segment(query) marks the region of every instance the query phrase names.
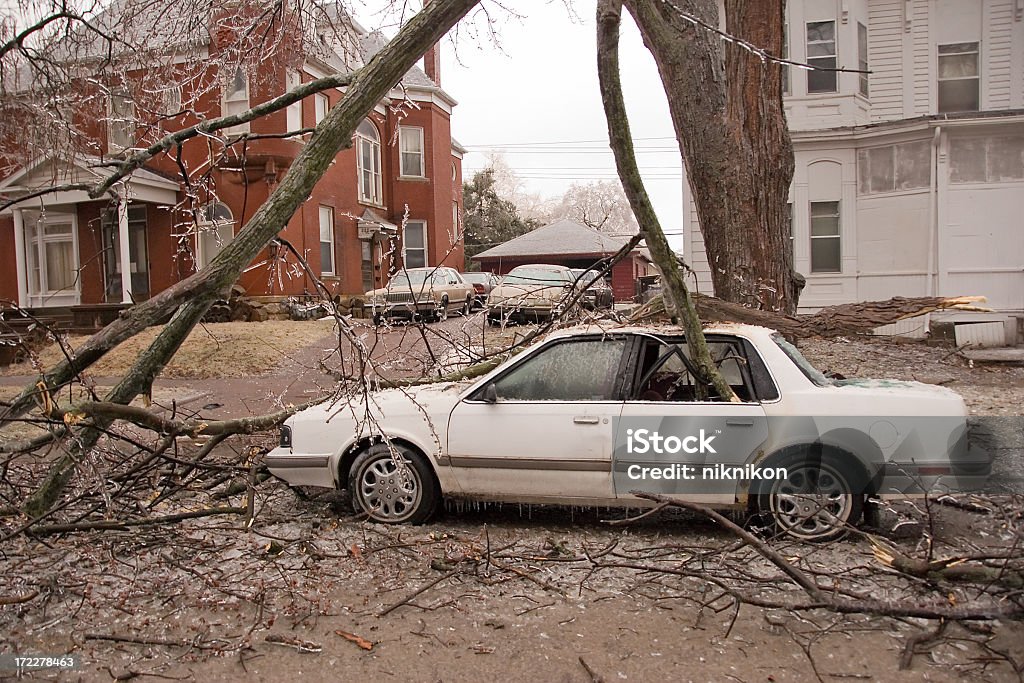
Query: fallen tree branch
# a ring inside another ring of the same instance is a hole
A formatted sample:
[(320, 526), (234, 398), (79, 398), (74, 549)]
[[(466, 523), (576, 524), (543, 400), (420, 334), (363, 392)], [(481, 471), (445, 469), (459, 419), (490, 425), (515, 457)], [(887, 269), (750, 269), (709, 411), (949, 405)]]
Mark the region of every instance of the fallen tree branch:
[[(810, 600), (805, 602), (790, 602), (765, 598), (740, 591), (720, 580), (714, 581), (736, 599), (755, 606), (801, 611), (824, 609), (842, 614), (866, 614), (880, 616), (943, 619), (952, 621), (1005, 619), (1024, 620), (1024, 605), (1010, 603), (954, 604), (947, 600), (928, 604), (917, 602), (913, 604), (876, 599), (867, 594), (847, 591), (840, 595), (831, 588), (822, 588), (803, 572), (794, 566), (763, 540), (748, 532), (716, 511), (702, 505), (657, 494), (632, 490), (632, 495), (692, 511), (705, 516), (739, 538), (780, 570), (805, 592)], [(645, 570), (673, 573), (671, 569), (645, 566)]]
[(41, 536), (81, 531), (102, 530), (125, 530), (131, 527), (155, 526), (179, 522), (192, 519), (229, 514), (242, 514), (246, 513), (246, 507), (217, 507), (163, 516), (129, 520), (101, 520), (62, 524), (42, 525), (27, 529), (25, 533), (31, 536)]
[[(789, 338), (814, 337), (831, 337), (867, 333), (878, 327), (939, 310), (983, 311), (991, 310), (975, 305), (986, 300), (981, 296), (943, 297), (897, 297), (887, 300), (843, 304), (826, 308), (809, 315), (789, 316), (764, 310), (752, 309), (706, 295), (693, 294), (692, 298), (700, 318), (706, 322), (735, 322), (773, 328)], [(661, 297), (656, 297), (630, 315), (630, 321), (636, 323), (668, 318)]]

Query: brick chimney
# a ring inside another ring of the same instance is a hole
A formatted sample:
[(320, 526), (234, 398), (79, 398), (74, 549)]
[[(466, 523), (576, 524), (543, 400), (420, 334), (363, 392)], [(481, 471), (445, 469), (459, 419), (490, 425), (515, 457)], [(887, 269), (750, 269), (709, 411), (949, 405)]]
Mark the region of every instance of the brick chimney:
[(440, 43), (436, 43), (430, 47), (424, 55), (424, 69), (426, 74), (437, 86), (441, 87), (440, 47)]
[[(440, 49), (440, 43), (438, 42), (431, 46), (424, 55), (424, 70), (427, 76), (439, 87), (441, 86)], [(423, 0), (424, 8), (431, 0)]]

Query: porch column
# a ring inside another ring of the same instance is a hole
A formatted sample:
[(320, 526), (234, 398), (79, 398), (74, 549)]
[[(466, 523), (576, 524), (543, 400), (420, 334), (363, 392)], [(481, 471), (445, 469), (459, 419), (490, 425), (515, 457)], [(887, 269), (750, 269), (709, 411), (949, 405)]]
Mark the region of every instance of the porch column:
[(128, 220), (128, 205), (125, 197), (123, 192), (118, 199), (117, 212), (119, 248), (121, 273), (122, 303), (130, 304), (132, 302), (131, 293), (132, 282), (131, 277), (131, 261)]
[(16, 258), (16, 270), (18, 299), (17, 303), (21, 307), (28, 307), (27, 268), (27, 255), (25, 241), (24, 223), (22, 209), (14, 208), (13, 212), (14, 231)]

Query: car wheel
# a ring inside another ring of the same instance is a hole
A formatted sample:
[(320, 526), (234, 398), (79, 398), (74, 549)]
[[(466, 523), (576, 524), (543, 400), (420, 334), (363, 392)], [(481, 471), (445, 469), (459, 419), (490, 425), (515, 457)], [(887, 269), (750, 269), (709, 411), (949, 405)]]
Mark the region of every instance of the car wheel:
[(468, 297), (462, 309), (462, 316), (467, 317), (471, 315), (473, 309), (474, 297)]
[(431, 468), (422, 455), (409, 448), (396, 444), (376, 444), (363, 452), (354, 460), (349, 473), (348, 486), (354, 510), (366, 512), (373, 521), (394, 524), (403, 523), (420, 524), (428, 520), (437, 509), (441, 498), (439, 486)]
[(858, 478), (851, 473), (849, 466), (832, 453), (826, 452), (819, 457), (805, 454), (780, 461), (778, 465), (786, 470), (786, 477), (774, 480), (768, 488), (768, 493), (759, 497), (759, 506), (762, 513), (767, 514), (778, 531), (800, 540), (811, 541), (828, 541), (843, 537), (849, 528), (861, 520), (864, 502), (863, 489), (856, 484)]
[(437, 310), (435, 314), (435, 320), (440, 321), (438, 322), (445, 321), (448, 317), (448, 312), (449, 300), (445, 295), (440, 302), (440, 306)]
[(378, 313), (374, 313), (372, 316), (372, 319), (374, 326), (380, 326), (382, 323), (382, 314)]

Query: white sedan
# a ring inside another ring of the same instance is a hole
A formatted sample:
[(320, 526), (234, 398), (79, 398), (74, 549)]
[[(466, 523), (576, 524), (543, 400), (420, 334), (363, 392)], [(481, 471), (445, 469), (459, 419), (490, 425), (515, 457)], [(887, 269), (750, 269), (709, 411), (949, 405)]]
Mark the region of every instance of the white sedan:
[(308, 409), (291, 417), (282, 428), (280, 445), (265, 457), (269, 471), (290, 484), (348, 489), (355, 507), (376, 521), (423, 523), (437, 510), (443, 497), (487, 501), (635, 507), (647, 503), (635, 495), (637, 491), (667, 494), (721, 508), (747, 508), (764, 515), (789, 535), (810, 539), (832, 538), (859, 521), (866, 495), (919, 495), (927, 489), (960, 490), (985, 480), (991, 463), (968, 452), (966, 410), (961, 396), (943, 387), (890, 380), (831, 380), (812, 367), (791, 344), (770, 329), (742, 325), (719, 325), (705, 330), (711, 354), (740, 401), (724, 401), (698, 384), (681, 328), (670, 327), (575, 328), (553, 334), (477, 380), (386, 390)]

